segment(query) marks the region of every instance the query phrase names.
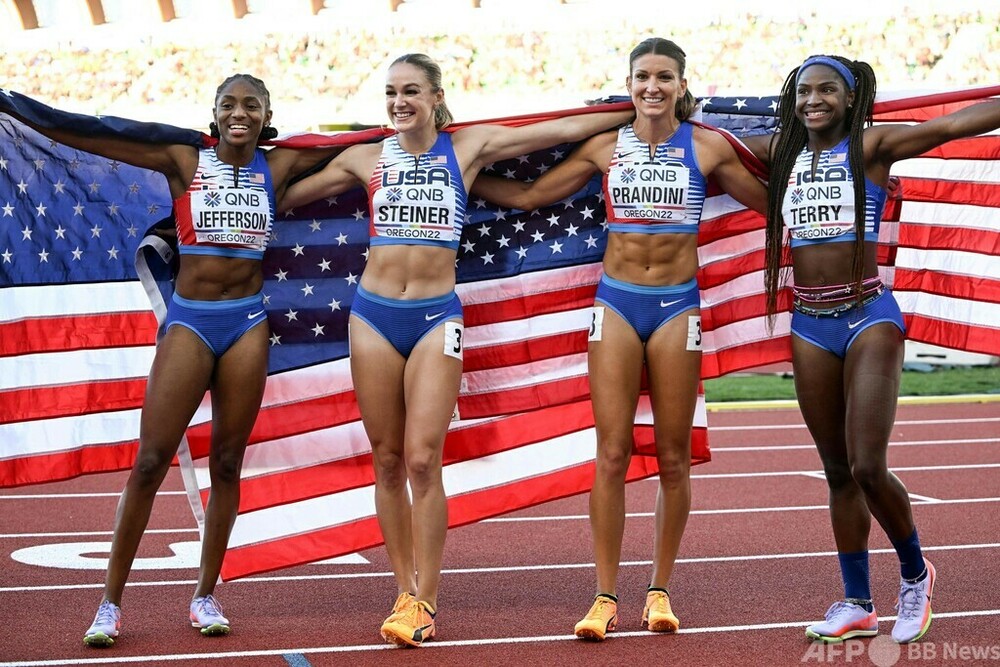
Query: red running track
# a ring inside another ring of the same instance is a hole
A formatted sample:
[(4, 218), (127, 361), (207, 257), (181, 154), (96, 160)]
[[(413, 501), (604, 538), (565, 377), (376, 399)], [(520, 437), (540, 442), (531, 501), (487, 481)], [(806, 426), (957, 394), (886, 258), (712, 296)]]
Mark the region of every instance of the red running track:
[(627, 487), (628, 517), (619, 582), (621, 625), (602, 645), (574, 640), (571, 628), (589, 607), (594, 585), (586, 495), (566, 499), (449, 532), (439, 607), (439, 640), (412, 651), (382, 645), (377, 631), (396, 594), (383, 549), (362, 552), (356, 563), (315, 564), (222, 584), (217, 592), (235, 629), (227, 638), (202, 638), (186, 621), (197, 569), (197, 534), (175, 470), (164, 485), (125, 596), (123, 635), (111, 650), (88, 649), (80, 641), (100, 598), (111, 523), (124, 474), (95, 475), (61, 483), (7, 490), (0, 497), (0, 541), (4, 558), (0, 576), (0, 666), (93, 664), (282, 666), (434, 664), (443, 665), (683, 664), (688, 665), (795, 665), (825, 663), (864, 665), (1000, 664), (1000, 588), (993, 586), (1000, 547), (1000, 401), (900, 405), (889, 462), (910, 491), (922, 540), (939, 573), (933, 628), (921, 643), (899, 648), (889, 640), (899, 569), (885, 535), (875, 525), (871, 539), (873, 591), (882, 635), (832, 648), (806, 641), (803, 631), (841, 592), (819, 461), (796, 408), (728, 410), (709, 413), (714, 461), (693, 470), (693, 507), (670, 592), (683, 629), (676, 636), (652, 635), (640, 627), (644, 590), (649, 578), (655, 481), (640, 481)]

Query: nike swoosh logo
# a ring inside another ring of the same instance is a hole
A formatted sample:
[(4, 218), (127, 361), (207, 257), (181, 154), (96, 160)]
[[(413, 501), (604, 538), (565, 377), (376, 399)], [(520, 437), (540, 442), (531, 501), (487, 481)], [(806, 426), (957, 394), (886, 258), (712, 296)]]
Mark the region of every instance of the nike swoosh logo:
[(661, 299), (660, 306), (660, 307), (665, 308), (680, 302), (682, 300), (680, 299), (669, 302), (663, 302)]
[(253, 313), (248, 314), (247, 319), (253, 319), (257, 317), (265, 312), (264, 310)]
[(431, 321), (440, 317), (444, 315), (444, 311), (433, 315), (429, 314), (425, 314), (425, 320), (427, 321)]
[(866, 317), (856, 322), (849, 322), (848, 324), (848, 328), (852, 330), (870, 318)]
[(413, 640), (420, 642), (429, 637), (424, 637), (424, 632), (429, 629), (433, 627), (433, 624), (429, 624), (418, 628), (414, 631), (413, 636)]

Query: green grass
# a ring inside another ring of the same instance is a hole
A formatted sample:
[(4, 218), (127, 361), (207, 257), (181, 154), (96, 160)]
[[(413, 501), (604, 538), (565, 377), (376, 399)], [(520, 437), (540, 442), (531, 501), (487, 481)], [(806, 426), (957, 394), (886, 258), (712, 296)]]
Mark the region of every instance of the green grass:
[[(931, 372), (903, 371), (900, 396), (919, 396), (990, 393), (1000, 394), (1000, 367), (994, 366), (980, 367), (937, 367)], [(712, 402), (788, 399), (796, 398), (792, 376), (768, 375), (728, 376), (704, 382), (706, 400)]]

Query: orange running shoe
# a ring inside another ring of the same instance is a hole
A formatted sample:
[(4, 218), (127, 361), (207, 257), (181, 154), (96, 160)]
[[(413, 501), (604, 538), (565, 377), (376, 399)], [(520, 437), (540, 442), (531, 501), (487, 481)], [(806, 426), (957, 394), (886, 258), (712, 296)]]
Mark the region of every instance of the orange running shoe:
[(388, 617), (384, 620), (383, 625), (390, 622), (398, 620), (399, 617), (406, 612), (411, 605), (415, 603), (416, 599), (410, 592), (401, 592), (398, 596), (393, 606), (392, 611)]
[(598, 594), (592, 606), (585, 617), (575, 625), (575, 634), (578, 638), (595, 641), (603, 641), (607, 632), (615, 630), (618, 621), (617, 608), (617, 600), (605, 594)]
[(672, 610), (668, 592), (662, 589), (651, 589), (647, 591), (646, 602), (641, 622), (646, 625), (651, 632), (676, 632), (679, 628), (679, 620)]
[(435, 635), (435, 612), (426, 602), (419, 600), (411, 602), (397, 615), (390, 616), (381, 627), (381, 635), (385, 641), (401, 646), (418, 646), (425, 641), (432, 639)]

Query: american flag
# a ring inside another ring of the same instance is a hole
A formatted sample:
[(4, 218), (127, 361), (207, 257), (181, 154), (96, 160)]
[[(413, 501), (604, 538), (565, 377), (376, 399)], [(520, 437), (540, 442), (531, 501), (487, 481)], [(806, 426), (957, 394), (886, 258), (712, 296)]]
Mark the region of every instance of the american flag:
[[(161, 311), (169, 288), (170, 244), (140, 232), (164, 217), (171, 204), (161, 177), (55, 145), (13, 120), (0, 115), (0, 205), (0, 257), (0, 487), (129, 467), (137, 444), (138, 416), (157, 326), (148, 304)], [(595, 179), (573, 198), (538, 211), (514, 212), (471, 198), (457, 263), (467, 334), (464, 374), (456, 419), (445, 444), (445, 482), (452, 526), (590, 489), (595, 442), (586, 376), (586, 331), (606, 236), (599, 181)], [(368, 211), (362, 190), (297, 209), (279, 220), (263, 266), (272, 338), (269, 382), (244, 463), (241, 506), (222, 574), (227, 579), (347, 553), (378, 544), (369, 449), (352, 395), (346, 343), (346, 317), (367, 256)], [(710, 198), (700, 236), (706, 378), (788, 358), (788, 318), (780, 318), (772, 335), (765, 327), (762, 294), (762, 217), (744, 210), (726, 195), (716, 193)], [(932, 224), (960, 235), (965, 253), (981, 255), (979, 274), (963, 269), (961, 278), (983, 288), (949, 300), (968, 301), (969, 309), (950, 319), (910, 307), (907, 319), (924, 340), (975, 350), (984, 306), (995, 309), (984, 327), (995, 331), (997, 302), (997, 137), (968, 143), (981, 160), (959, 179), (970, 192), (990, 191), (989, 204), (946, 204), (975, 209), (990, 222), (965, 225), (951, 208)], [(773, 128), (774, 98), (705, 99), (701, 119), (739, 135)], [(178, 457), (196, 517), (207, 499), (210, 407), (206, 401), (193, 421)], [(510, 178), (533, 179), (565, 157), (573, 146), (560, 146), (492, 166), (489, 172)], [(953, 282), (948, 266), (926, 262), (918, 253), (945, 254), (935, 232), (906, 265), (933, 272), (913, 292), (914, 300), (940, 299), (938, 285)], [(900, 262), (907, 257), (908, 201), (903, 202), (900, 224), (882, 227), (900, 243), (885, 245), (883, 263), (908, 309)], [(693, 460), (708, 459), (704, 405), (701, 401), (693, 434)], [(637, 413), (636, 450), (648, 452), (652, 442), (648, 402)], [(926, 157), (930, 184), (938, 181), (956, 154)], [(635, 456), (630, 479), (656, 473), (653, 457)], [(286, 139), (286, 145), (309, 145), (329, 139), (303, 136)], [(136, 278), (131, 259), (137, 251), (147, 290)], [(905, 176), (904, 198), (921, 191)], [(958, 189), (951, 184), (930, 197), (935, 200)]]

